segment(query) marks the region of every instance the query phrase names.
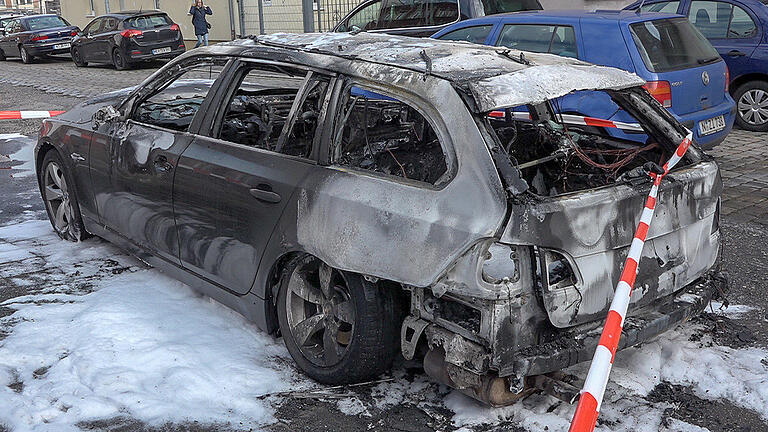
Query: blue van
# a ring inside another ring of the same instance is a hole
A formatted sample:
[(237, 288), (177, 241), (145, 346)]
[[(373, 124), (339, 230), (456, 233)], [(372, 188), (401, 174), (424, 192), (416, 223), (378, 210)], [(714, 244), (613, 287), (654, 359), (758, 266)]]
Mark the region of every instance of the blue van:
[(766, 0), (681, 0), (669, 1), (647, 0), (643, 2), (638, 1), (625, 8), (634, 10), (641, 7), (641, 11), (676, 13), (687, 16), (690, 22), (709, 40), (725, 61), (730, 71), (730, 92), (737, 104), (736, 124), (743, 128), (752, 131), (768, 131), (768, 8)]
[[(705, 37), (684, 18), (674, 14), (652, 13), (637, 13), (630, 11), (598, 11), (592, 12), (570, 10), (566, 11), (543, 11), (503, 14), (459, 22), (433, 34), (434, 38), (503, 46), (519, 50), (553, 54), (575, 58), (596, 64), (615, 67), (635, 73), (647, 81), (646, 89), (682, 123), (693, 132), (696, 143), (705, 148), (711, 148), (723, 141), (732, 128), (735, 116), (735, 104), (728, 92), (728, 70), (725, 63)], [(630, 114), (620, 109), (608, 98), (601, 97), (593, 92), (583, 92), (562, 97), (556, 104), (559, 112), (576, 114), (621, 122), (635, 122)], [(613, 129), (607, 132), (614, 136), (644, 142), (647, 137), (642, 133)]]

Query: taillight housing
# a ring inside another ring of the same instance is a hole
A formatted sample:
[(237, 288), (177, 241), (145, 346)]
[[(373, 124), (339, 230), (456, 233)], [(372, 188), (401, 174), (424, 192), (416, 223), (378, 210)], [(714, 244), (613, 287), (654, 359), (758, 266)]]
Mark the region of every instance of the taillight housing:
[(78, 35), (78, 31), (74, 31), (74, 30), (69, 34), (72, 36), (76, 36)]
[(729, 69), (726, 64), (725, 79), (725, 91), (726, 93), (730, 91), (729, 90), (730, 74)]
[(649, 81), (643, 86), (649, 93), (653, 97), (666, 108), (671, 108), (672, 104), (671, 86), (668, 81)]
[(174, 24), (172, 25), (171, 25), (170, 29), (173, 31), (180, 31), (180, 28), (178, 24)]
[(141, 35), (144, 33), (140, 30), (134, 29), (127, 29), (120, 32), (123, 37), (130, 38)]
[(47, 40), (50, 37), (46, 36), (34, 36), (36, 37), (32, 37), (30, 40), (34, 42), (35, 41)]

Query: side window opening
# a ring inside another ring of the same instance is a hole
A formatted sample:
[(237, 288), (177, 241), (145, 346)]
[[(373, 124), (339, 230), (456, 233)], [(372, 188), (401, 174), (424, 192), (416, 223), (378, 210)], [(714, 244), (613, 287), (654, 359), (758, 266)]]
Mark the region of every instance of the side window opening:
[[(261, 65), (247, 71), (227, 106), (218, 137), (223, 140), (239, 144), (294, 156), (309, 157), (317, 128), (318, 119), (325, 100), (329, 84), (329, 78), (315, 73), (276, 66)], [(301, 99), (297, 100), (297, 95), (301, 95)]]
[(480, 26), (475, 26), (465, 27), (452, 31), (441, 36), (439, 39), (444, 40), (473, 42), (471, 43), (483, 44), (492, 30), (493, 25), (484, 25)]
[(570, 26), (565, 26), (530, 24), (507, 24), (503, 28), (497, 45), (519, 50), (542, 53), (550, 53), (562, 56), (576, 58), (578, 53), (574, 29)]
[(709, 39), (741, 38), (745, 38), (754, 36), (757, 30), (755, 23), (746, 11), (740, 7), (729, 3), (709, 0), (696, 0), (691, 2), (689, 14), (689, 19), (700, 32)]
[(192, 121), (216, 80), (219, 76), (228, 59), (218, 59), (211, 63), (198, 65), (188, 68), (172, 79), (149, 97), (140, 102), (134, 111), (132, 119), (138, 122), (148, 124), (181, 132), (187, 132)]
[(654, 3), (644, 5), (640, 8), (641, 12), (653, 12), (672, 13), (676, 13), (679, 7), (680, 1), (666, 1), (662, 2)]
[(448, 171), (444, 150), (431, 124), (420, 112), (407, 103), (351, 84), (345, 92), (341, 109), (338, 115), (336, 132), (332, 144), (333, 153), (332, 160), (336, 164), (432, 184), (437, 183)]

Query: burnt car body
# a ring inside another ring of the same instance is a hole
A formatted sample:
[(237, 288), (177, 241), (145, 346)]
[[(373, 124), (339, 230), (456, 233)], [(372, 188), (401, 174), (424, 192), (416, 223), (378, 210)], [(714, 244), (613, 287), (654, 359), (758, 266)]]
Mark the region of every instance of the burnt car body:
[[(590, 359), (651, 183), (642, 166), (667, 159), (688, 132), (640, 87), (644, 82), (631, 73), (560, 57), (466, 44), (362, 33), (350, 34), (271, 35), (190, 52), (156, 72), (138, 87), (96, 98), (43, 123), (36, 154), (41, 191), (55, 229), (63, 238), (80, 239), (90, 232), (125, 248), (144, 260), (236, 310), (270, 333), (280, 330), (293, 357), (305, 372), (321, 382), (341, 383), (368, 379), (386, 369), (399, 348), (407, 359), (423, 355), (429, 375), (492, 405), (507, 404), (526, 392), (531, 378)], [(662, 184), (622, 339), (622, 347), (642, 342), (701, 311), (726, 285), (717, 272), (720, 241), (719, 220), (720, 172), (715, 162), (694, 146)], [(618, 139), (591, 127), (568, 127), (559, 120), (549, 101), (575, 91), (600, 91), (636, 117), (652, 141), (644, 145)], [(588, 154), (598, 162), (619, 154), (626, 163), (612, 172), (593, 167), (575, 153)], [(531, 121), (488, 114), (520, 105), (529, 109)], [(186, 76), (202, 67), (204, 74)]]
[(50, 14), (43, 15), (33, 15), (13, 18), (7, 21), (0, 37), (0, 60), (9, 57), (20, 57), (24, 63), (31, 63), (35, 57), (68, 53), (70, 48), (72, 39), (80, 29), (71, 25), (62, 17)]
[(180, 27), (164, 12), (157, 10), (145, 10), (143, 11), (125, 11), (103, 15), (94, 19), (72, 40), (71, 55), (76, 66), (86, 66), (90, 63), (111, 63), (119, 70), (126, 69), (139, 62), (161, 59), (171, 59), (186, 51)]

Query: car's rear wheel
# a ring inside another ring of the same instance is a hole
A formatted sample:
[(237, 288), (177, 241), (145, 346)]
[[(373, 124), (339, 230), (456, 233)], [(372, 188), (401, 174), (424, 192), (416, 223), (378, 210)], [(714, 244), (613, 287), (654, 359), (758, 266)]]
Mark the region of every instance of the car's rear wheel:
[(74, 64), (78, 67), (84, 67), (88, 65), (89, 64), (85, 61), (84, 61), (81, 53), (79, 49), (79, 48), (74, 47), (76, 48), (72, 48), (71, 55)]
[(114, 67), (118, 70), (125, 70), (130, 68), (130, 64), (125, 57), (118, 48), (113, 51), (113, 63)]
[(24, 46), (20, 46), (20, 56), (23, 63), (28, 64), (32, 63), (34, 59), (34, 58), (27, 50)]
[(48, 216), (56, 233), (64, 240), (77, 241), (87, 238), (88, 234), (83, 224), (72, 177), (66, 170), (57, 152), (53, 150), (46, 153), (38, 175), (42, 194)]
[(312, 255), (302, 255), (290, 260), (282, 274), (277, 304), (280, 329), (289, 352), (298, 365), (308, 376), (322, 383), (339, 385), (369, 380), (387, 371), (397, 353), (399, 334), (398, 312), (396, 308), (396, 293), (392, 287), (380, 287), (358, 275), (334, 269)]
[(739, 86), (734, 95), (737, 106), (737, 111), (736, 122), (741, 128), (752, 131), (764, 132), (768, 130), (768, 83), (761, 81), (750, 81)]

